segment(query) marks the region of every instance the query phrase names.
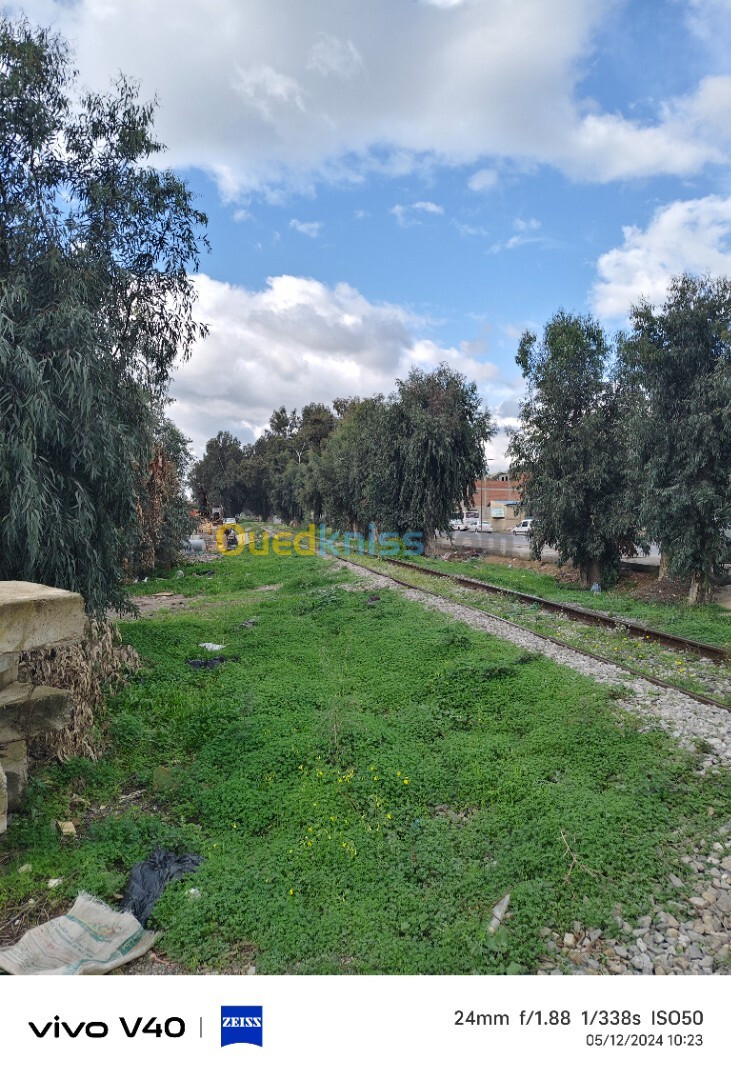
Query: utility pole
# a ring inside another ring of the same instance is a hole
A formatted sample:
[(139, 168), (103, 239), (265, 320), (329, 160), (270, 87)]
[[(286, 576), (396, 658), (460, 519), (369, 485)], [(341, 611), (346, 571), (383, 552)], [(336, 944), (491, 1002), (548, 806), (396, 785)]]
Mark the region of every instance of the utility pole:
[[(482, 524), (484, 517), (484, 489), (485, 481), (487, 477), (483, 474), (480, 487), (481, 500), (480, 515), (480, 532), (482, 532)], [(495, 459), (490, 458), (485, 458), (486, 468), (488, 463)]]

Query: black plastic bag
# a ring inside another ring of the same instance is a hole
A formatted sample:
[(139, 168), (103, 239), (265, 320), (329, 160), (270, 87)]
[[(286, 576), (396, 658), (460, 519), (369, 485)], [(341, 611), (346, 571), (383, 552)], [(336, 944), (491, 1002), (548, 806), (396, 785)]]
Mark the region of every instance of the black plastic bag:
[(224, 664), (228, 661), (232, 661), (236, 662), (241, 658), (238, 656), (223, 656), (217, 655), (206, 659), (198, 658), (185, 660), (185, 664), (195, 669), (214, 669)]
[(193, 853), (181, 855), (158, 847), (147, 860), (134, 864), (122, 899), (121, 910), (131, 912), (144, 928), (151, 914), (153, 907), (170, 881), (176, 880), (197, 869), (204, 857)]

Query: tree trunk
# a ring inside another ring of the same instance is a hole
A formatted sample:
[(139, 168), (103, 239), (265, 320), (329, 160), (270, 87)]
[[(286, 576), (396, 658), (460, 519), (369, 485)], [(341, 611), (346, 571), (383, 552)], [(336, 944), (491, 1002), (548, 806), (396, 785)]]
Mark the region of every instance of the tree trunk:
[(439, 550), (435, 534), (433, 532), (424, 538), (424, 553), (426, 557), (436, 558), (439, 553)]
[(658, 574), (658, 581), (669, 580), (671, 576), (669, 563), (670, 563), (669, 557), (667, 553), (661, 551), (660, 556), (660, 560)]
[(592, 559), (580, 567), (580, 573), (581, 583), (583, 587), (589, 589), (595, 583), (601, 584), (601, 568), (598, 560)]
[(692, 606), (696, 606), (710, 602), (712, 590), (710, 579), (706, 576), (697, 572), (692, 575), (688, 597), (688, 603)]

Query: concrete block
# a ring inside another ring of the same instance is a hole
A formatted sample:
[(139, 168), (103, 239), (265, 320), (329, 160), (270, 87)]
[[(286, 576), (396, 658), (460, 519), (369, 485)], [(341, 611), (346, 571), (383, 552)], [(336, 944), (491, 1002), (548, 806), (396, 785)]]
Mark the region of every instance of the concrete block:
[(17, 740), (17, 741), (0, 746), (0, 766), (5, 774), (7, 785), (7, 810), (13, 810), (17, 808), (28, 779), (28, 769), (27, 746), (25, 740)]
[(0, 745), (9, 742), (48, 730), (61, 730), (69, 720), (74, 698), (70, 691), (25, 683), (15, 683), (0, 690)]
[(15, 653), (36, 648), (73, 642), (84, 635), (86, 621), (82, 597), (77, 593), (24, 581), (0, 581), (0, 654)]
[(8, 810), (7, 787), (7, 780), (2, 766), (0, 764), (0, 834), (6, 831), (7, 827), (7, 814)]

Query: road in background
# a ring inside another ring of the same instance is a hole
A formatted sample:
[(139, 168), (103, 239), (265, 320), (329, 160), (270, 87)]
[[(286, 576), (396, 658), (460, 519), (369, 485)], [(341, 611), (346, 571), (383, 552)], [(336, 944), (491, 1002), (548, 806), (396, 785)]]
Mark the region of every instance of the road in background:
[[(451, 549), (473, 549), (488, 553), (500, 555), (526, 561), (531, 559), (529, 537), (522, 535), (514, 535), (508, 532), (485, 533), (460, 531), (451, 534), (451, 544), (449, 539), (442, 537), (438, 542), (445, 551)], [(639, 555), (635, 558), (623, 560), (640, 565), (659, 566), (659, 548), (653, 545), (648, 556)], [(541, 562), (558, 562), (558, 555), (554, 548), (545, 546), (541, 555)]]

